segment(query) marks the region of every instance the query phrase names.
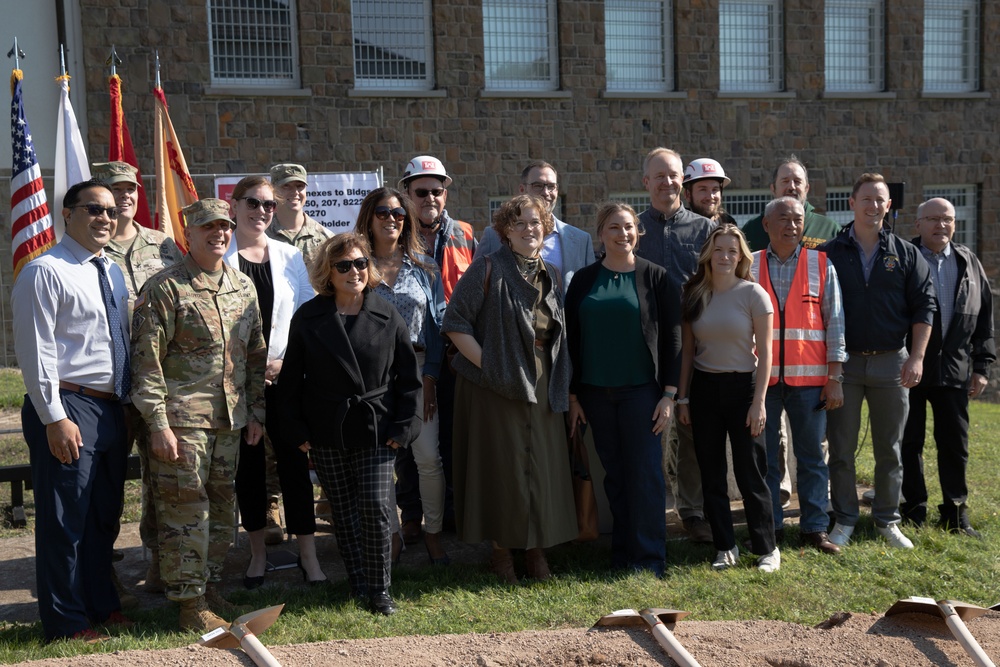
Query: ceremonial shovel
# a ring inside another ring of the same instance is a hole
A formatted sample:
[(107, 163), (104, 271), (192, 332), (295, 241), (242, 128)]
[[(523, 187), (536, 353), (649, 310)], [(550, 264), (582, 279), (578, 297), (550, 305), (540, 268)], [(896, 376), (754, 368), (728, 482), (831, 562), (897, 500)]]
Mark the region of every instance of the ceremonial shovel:
[[(630, 626), (648, 624), (655, 638), (675, 662), (682, 667), (701, 667), (695, 659), (680, 643), (671, 631), (676, 621), (688, 616), (690, 612), (657, 608), (649, 608), (638, 612), (632, 609), (617, 610), (611, 614), (602, 617), (596, 622), (594, 627)], [(669, 629), (664, 623), (670, 623)]]
[(896, 602), (884, 615), (887, 616), (904, 613), (925, 613), (935, 616), (943, 617), (952, 633), (964, 649), (979, 667), (995, 667), (995, 665), (982, 649), (965, 625), (964, 620), (975, 618), (987, 613), (987, 609), (978, 606), (951, 600), (944, 600), (936, 601), (930, 598), (920, 597), (911, 597)]
[(276, 621), (283, 608), (283, 604), (251, 612), (236, 619), (228, 630), (224, 628), (218, 628), (202, 636), (199, 643), (207, 647), (226, 649), (241, 647), (255, 663), (261, 667), (281, 667), (280, 663), (276, 660), (266, 647), (257, 639), (256, 635), (262, 633)]

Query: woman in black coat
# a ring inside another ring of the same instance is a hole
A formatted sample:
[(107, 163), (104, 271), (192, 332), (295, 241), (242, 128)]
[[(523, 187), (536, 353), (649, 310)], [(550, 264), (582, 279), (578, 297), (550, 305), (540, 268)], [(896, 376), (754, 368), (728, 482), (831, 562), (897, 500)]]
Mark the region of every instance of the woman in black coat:
[(368, 601), (372, 611), (390, 616), (397, 607), (389, 593), (390, 580), (390, 496), (395, 448), (409, 446), (421, 428), (422, 382), (407, 328), (398, 311), (370, 289), (379, 281), (365, 237), (348, 232), (326, 240), (319, 248), (310, 271), (310, 280), (318, 295), (301, 307), (292, 318), (282, 375), (283, 418), (287, 441), (310, 453), (321, 484), (330, 501), (338, 548), (344, 560), (353, 598)]

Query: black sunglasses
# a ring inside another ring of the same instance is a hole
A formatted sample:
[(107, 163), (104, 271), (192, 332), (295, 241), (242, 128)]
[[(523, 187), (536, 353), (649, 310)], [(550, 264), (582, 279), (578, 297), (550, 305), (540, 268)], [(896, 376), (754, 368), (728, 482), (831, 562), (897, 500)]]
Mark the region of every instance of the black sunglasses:
[(277, 202), (274, 200), (261, 200), (250, 197), (245, 197), (237, 199), (245, 201), (249, 210), (256, 210), (262, 206), (265, 212), (273, 212), (277, 206)]
[(390, 216), (397, 222), (405, 220), (406, 216), (406, 210), (402, 207), (391, 209), (385, 206), (379, 206), (374, 209), (374, 214), (376, 218), (383, 221), (387, 220)]
[(414, 194), (419, 198), (426, 198), (430, 194), (437, 198), (441, 197), (445, 190), (444, 188), (424, 189), (426, 188), (414, 188)]
[(89, 216), (98, 217), (106, 213), (110, 218), (114, 219), (119, 216), (119, 208), (115, 207), (104, 207), (97, 204), (86, 204), (68, 207), (72, 209), (85, 208)]
[(367, 269), (369, 262), (368, 258), (364, 257), (360, 257), (353, 260), (344, 260), (336, 262), (333, 265), (336, 270), (341, 274), (345, 274), (349, 272), (352, 266), (360, 272)]

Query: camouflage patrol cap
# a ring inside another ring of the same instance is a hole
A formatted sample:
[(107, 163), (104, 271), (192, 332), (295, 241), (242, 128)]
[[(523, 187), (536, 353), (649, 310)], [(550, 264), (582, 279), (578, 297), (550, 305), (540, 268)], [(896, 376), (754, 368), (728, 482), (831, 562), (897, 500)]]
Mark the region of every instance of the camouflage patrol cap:
[(270, 174), (272, 186), (277, 187), (281, 186), (287, 183), (296, 181), (304, 183), (308, 183), (306, 169), (301, 165), (289, 163), (273, 165), (270, 170)]
[(234, 229), (235, 225), (230, 216), (230, 206), (223, 199), (207, 198), (198, 201), (182, 209), (186, 227), (193, 227), (205, 225), (216, 220), (225, 220), (230, 222), (230, 226)]
[(123, 161), (115, 161), (103, 163), (92, 163), (92, 177), (110, 185), (121, 182), (127, 182), (138, 185), (137, 168)]

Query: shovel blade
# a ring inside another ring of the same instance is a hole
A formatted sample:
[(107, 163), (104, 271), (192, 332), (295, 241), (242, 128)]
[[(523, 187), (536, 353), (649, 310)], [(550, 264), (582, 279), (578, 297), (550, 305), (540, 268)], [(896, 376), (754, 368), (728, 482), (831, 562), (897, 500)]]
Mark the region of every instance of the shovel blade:
[(593, 627), (639, 626), (647, 624), (642, 617), (642, 613), (649, 613), (657, 617), (665, 624), (672, 624), (689, 615), (689, 612), (679, 610), (660, 608), (648, 608), (639, 612), (633, 609), (622, 609), (600, 618)]
[(675, 623), (680, 620), (690, 615), (690, 612), (680, 610), (660, 608), (649, 608), (642, 611), (650, 613), (659, 618), (665, 624)]
[[(885, 616), (906, 613), (923, 613), (943, 618), (944, 614), (939, 605), (939, 601), (925, 597), (911, 597), (897, 601), (885, 614)], [(940, 602), (951, 606), (962, 621), (973, 619), (985, 614), (988, 610), (982, 607), (962, 602), (951, 600), (941, 600)]]

